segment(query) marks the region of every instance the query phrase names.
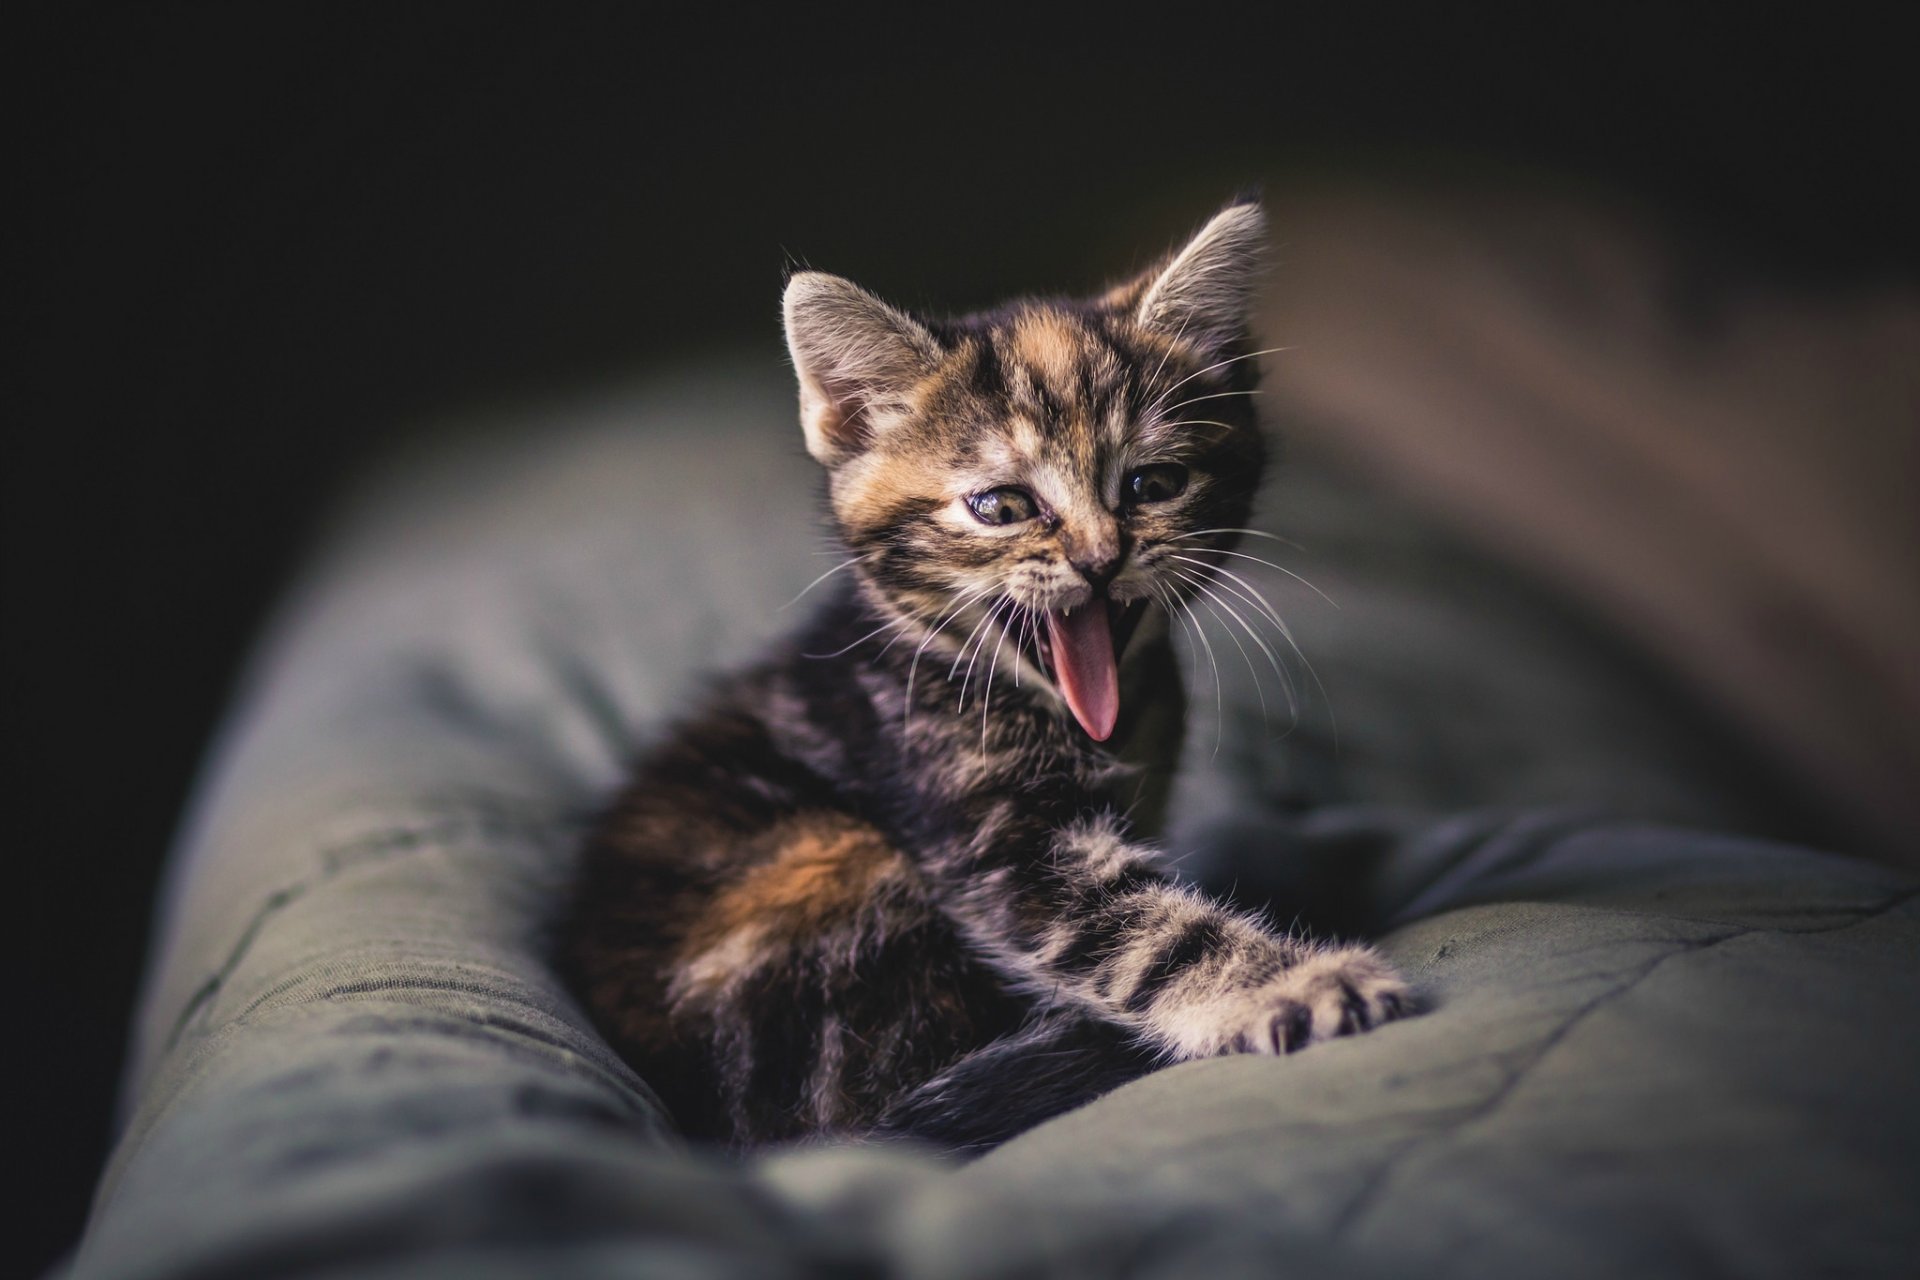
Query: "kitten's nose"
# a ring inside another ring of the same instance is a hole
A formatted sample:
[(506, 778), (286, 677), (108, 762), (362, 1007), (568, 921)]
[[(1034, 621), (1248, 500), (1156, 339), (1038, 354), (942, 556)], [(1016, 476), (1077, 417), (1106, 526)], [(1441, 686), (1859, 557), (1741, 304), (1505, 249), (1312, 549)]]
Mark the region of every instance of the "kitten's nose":
[(1094, 588), (1097, 592), (1103, 592), (1115, 576), (1119, 567), (1119, 556), (1113, 556), (1099, 561), (1084, 561), (1076, 559), (1071, 561), (1074, 567)]
[(1104, 532), (1100, 536), (1089, 538), (1069, 538), (1065, 549), (1068, 561), (1098, 592), (1103, 592), (1117, 574), (1125, 555), (1125, 547), (1117, 535)]

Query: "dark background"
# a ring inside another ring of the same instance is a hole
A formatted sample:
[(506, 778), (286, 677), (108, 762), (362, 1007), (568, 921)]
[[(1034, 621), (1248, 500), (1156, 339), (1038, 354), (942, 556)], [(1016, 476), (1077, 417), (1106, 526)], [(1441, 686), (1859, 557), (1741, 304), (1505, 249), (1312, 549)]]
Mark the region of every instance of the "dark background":
[(1319, 171), (1526, 176), (1613, 192), (1646, 206), (1687, 248), (1704, 292), (1758, 279), (1787, 290), (1841, 290), (1913, 269), (1911, 59), (1889, 29), (1828, 5), (1771, 20), (1750, 5), (1691, 10), (1572, 6), (1266, 7), (1263, 19), (1193, 8), (1048, 21), (1037, 11), (848, 21), (741, 11), (692, 19), (648, 6), (541, 16), (462, 7), (117, 9), (68, 4), (17, 24), (12, 198), (15, 386), (5, 458), (5, 677), (11, 862), (25, 875), (2, 931), (25, 967), (8, 1049), (7, 1129), (18, 1168), (34, 1171), (7, 1261), (38, 1269), (74, 1239), (110, 1135), (112, 1098), (160, 860), (238, 660), (333, 490), (378, 450), (431, 422), (666, 365), (708, 347), (755, 342), (777, 361), (777, 291), (789, 260), (845, 271), (898, 300), (966, 306), (1021, 287), (1088, 285), (1176, 235), (1249, 179)]

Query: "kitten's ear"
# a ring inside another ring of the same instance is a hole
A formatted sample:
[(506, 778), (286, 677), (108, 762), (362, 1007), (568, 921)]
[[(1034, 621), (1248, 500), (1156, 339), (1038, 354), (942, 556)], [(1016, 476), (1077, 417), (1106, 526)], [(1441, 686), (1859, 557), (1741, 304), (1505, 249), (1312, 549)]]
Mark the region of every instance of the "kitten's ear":
[(809, 453), (825, 465), (834, 465), (863, 450), (891, 413), (903, 407), (910, 391), (933, 370), (942, 353), (937, 341), (923, 325), (844, 279), (824, 273), (802, 271), (788, 282), (783, 303), (786, 338), (799, 380), (802, 424)]
[(1209, 351), (1218, 351), (1246, 334), (1249, 306), (1263, 264), (1267, 240), (1267, 224), (1263, 208), (1256, 202), (1239, 202), (1222, 209), (1183, 246), (1145, 275), (1115, 290), (1109, 300), (1131, 309), (1137, 322), (1192, 341)]

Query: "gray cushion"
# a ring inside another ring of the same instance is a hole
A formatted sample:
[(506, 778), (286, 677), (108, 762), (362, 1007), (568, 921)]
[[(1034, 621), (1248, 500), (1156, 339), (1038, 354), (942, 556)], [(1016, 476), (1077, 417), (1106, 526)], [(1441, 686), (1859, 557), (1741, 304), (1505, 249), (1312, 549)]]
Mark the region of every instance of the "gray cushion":
[(394, 466), (349, 509), (260, 648), (176, 853), (137, 1035), (127, 1123), (73, 1270), (75, 1276), (837, 1274), (854, 1265), (909, 1275), (1298, 1271), (1326, 1275), (1898, 1274), (1920, 1249), (1914, 957), (1920, 950), (1914, 882), (1848, 859), (1648, 821), (1765, 828), (1767, 804), (1712, 765), (1714, 738), (1630, 661), (1531, 594), (1332, 476), (1294, 472), (1277, 487), (1272, 523), (1316, 548), (1289, 561), (1342, 601), (1338, 611), (1276, 578), (1275, 594), (1324, 684), (1295, 726), (1268, 674), (1266, 717), (1244, 669), (1227, 671), (1216, 714), (1204, 660), (1171, 846), (1193, 873), (1324, 927), (1377, 930), (1434, 1004), (1424, 1017), (1283, 1060), (1221, 1059), (1160, 1072), (956, 1170), (921, 1152), (839, 1147), (733, 1162), (680, 1145), (643, 1083), (597, 1039), (546, 963), (549, 917), (581, 828), (621, 779), (624, 763), (697, 688), (697, 673), (742, 659), (805, 605), (782, 605), (830, 564), (784, 378), (721, 366), (526, 430), (464, 431)]

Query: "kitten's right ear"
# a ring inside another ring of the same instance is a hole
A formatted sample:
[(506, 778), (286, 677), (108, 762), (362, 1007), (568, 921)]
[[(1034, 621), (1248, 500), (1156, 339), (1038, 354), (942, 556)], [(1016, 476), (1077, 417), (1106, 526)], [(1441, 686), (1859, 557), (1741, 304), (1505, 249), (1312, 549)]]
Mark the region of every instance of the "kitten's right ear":
[(1181, 335), (1208, 352), (1218, 352), (1245, 338), (1249, 308), (1261, 268), (1267, 236), (1265, 213), (1257, 200), (1240, 200), (1221, 210), (1184, 245), (1147, 274), (1109, 293), (1109, 303), (1130, 310), (1142, 325)]
[(936, 366), (942, 352), (934, 336), (916, 321), (844, 279), (824, 273), (804, 272), (794, 275), (786, 287), (783, 304), (786, 338), (799, 379), (801, 419), (809, 453), (823, 464), (832, 466), (862, 451), (893, 414), (904, 408), (910, 391)]

